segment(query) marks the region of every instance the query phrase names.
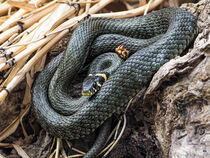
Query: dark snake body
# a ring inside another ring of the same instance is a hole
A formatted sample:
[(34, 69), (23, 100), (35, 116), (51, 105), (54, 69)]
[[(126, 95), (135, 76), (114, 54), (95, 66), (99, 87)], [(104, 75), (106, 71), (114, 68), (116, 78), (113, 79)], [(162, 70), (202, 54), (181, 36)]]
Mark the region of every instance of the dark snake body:
[[(139, 92), (143, 86), (147, 85), (156, 71), (165, 63), (176, 56), (181, 54), (184, 50), (194, 38), (197, 33), (196, 19), (192, 14), (177, 8), (169, 8), (162, 10), (153, 12), (145, 16), (128, 19), (92, 18), (91, 18), (80, 24), (73, 33), (67, 49), (64, 55), (62, 54), (57, 57), (52, 61), (46, 67), (41, 73), (35, 82), (32, 91), (32, 101), (35, 114), (42, 127), (51, 134), (58, 137), (70, 139), (77, 139), (85, 136), (91, 133), (115, 112), (128, 103), (130, 99), (134, 97)], [(77, 100), (73, 100), (74, 103), (73, 108), (79, 109), (74, 113), (67, 111), (72, 106), (68, 104), (73, 98), (68, 95), (68, 85), (75, 76), (82, 68), (91, 50), (100, 54), (114, 49), (120, 44), (124, 44), (125, 48), (131, 51), (131, 55), (103, 85), (100, 91), (93, 97), (89, 99), (78, 108), (77, 105)], [(107, 39), (110, 36), (112, 40)], [(138, 44), (140, 38), (140, 47)]]

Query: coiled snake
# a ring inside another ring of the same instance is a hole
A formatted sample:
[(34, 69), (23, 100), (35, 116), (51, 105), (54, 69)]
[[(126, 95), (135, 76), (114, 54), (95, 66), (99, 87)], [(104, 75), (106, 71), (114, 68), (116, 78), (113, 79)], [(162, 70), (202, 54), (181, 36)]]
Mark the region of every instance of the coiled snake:
[[(130, 99), (134, 97), (139, 92), (143, 86), (147, 85), (156, 71), (165, 63), (176, 56), (181, 54), (184, 50), (194, 38), (197, 33), (196, 19), (192, 14), (177, 8), (168, 8), (159, 11), (155, 11), (145, 16), (127, 19), (95, 18), (89, 18), (78, 26), (73, 33), (67, 49), (64, 54), (60, 55), (50, 62), (46, 68), (41, 73), (35, 82), (32, 91), (32, 100), (34, 112), (39, 122), (44, 129), (53, 135), (58, 137), (70, 139), (77, 139), (85, 136), (91, 133), (115, 112), (128, 103)], [(119, 44), (123, 44), (131, 53), (131, 55), (104, 84), (98, 93), (94, 96), (90, 98), (86, 98), (86, 102), (78, 103), (78, 99), (72, 98), (68, 93), (68, 85), (75, 76), (82, 68), (90, 55), (96, 56), (115, 49)], [(73, 113), (69, 110), (71, 107), (78, 109)]]

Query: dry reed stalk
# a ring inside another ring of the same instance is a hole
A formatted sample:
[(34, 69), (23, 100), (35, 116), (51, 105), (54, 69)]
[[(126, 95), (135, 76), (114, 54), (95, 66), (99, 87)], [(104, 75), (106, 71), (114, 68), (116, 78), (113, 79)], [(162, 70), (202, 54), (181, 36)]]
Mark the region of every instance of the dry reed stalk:
[(5, 31), (0, 34), (0, 43), (3, 43), (4, 42), (14, 34), (18, 32), (20, 30), (20, 26), (17, 25)]
[(92, 0), (88, 0), (74, 1), (67, 1), (57, 0), (57, 3), (63, 3), (71, 5), (76, 4), (80, 4), (82, 7), (87, 5), (88, 4), (92, 4), (100, 2), (102, 0), (94, 0), (96, 1)]
[[(68, 14), (70, 14), (74, 13), (75, 9), (69, 9), (69, 6), (67, 5), (61, 5), (53, 12), (49, 14), (51, 14), (37, 29), (33, 31), (33, 34), (29, 34), (27, 37), (29, 38), (25, 38), (23, 39), (28, 41), (32, 40), (37, 39), (41, 36), (45, 34), (49, 31), (56, 25), (57, 21), (60, 21), (60, 19), (65, 19)], [(35, 51), (39, 48), (46, 44), (39, 41), (36, 42), (38, 43), (34, 43), (32, 44), (27, 46), (25, 50), (24, 50), (20, 53), (19, 53), (15, 56), (7, 61), (7, 62), (11, 63), (13, 61), (17, 62), (16, 63), (21, 60), (25, 57), (29, 55)], [(10, 67), (9, 66), (8, 63), (6, 66), (3, 62), (1, 65), (0, 63), (0, 69), (1, 71), (6, 69)], [(59, 10), (61, 15), (59, 16)], [(22, 46), (22, 48), (24, 47), (26, 46)], [(63, 16), (62, 18), (59, 17)]]
[(6, 39), (8, 40), (4, 42), (1, 46), (6, 45), (9, 43), (11, 42), (9, 41), (13, 41), (18, 35), (18, 33), (13, 34), (9, 39)]
[(82, 9), (81, 7), (78, 13), (78, 16), (83, 14), (85, 10), (84, 6)]
[(89, 10), (91, 5), (90, 1), (91, 3), (91, 0), (87, 0), (87, 3), (85, 9), (85, 13), (88, 14), (89, 14)]
[[(36, 41), (36, 42), (29, 45), (21, 52), (12, 58), (6, 61), (11, 64), (9, 64), (4, 65), (6, 64), (4, 63), (0, 64), (0, 71), (4, 70), (10, 67), (11, 66), (13, 61), (15, 61), (16, 64), (18, 62), (27, 56), (31, 54), (35, 51), (42, 47), (43, 46), (48, 42), (51, 40), (55, 40), (53, 39), (55, 38), (57, 34), (52, 34), (52, 35), (45, 38), (41, 40)], [(75, 18), (78, 19), (78, 20), (73, 19), (72, 24), (76, 23), (78, 21), (82, 21), (80, 20), (85, 18), (83, 16), (81, 19)], [(68, 30), (64, 30), (66, 34), (67, 32), (68, 34)]]
[[(23, 45), (19, 47), (12, 47), (6, 50), (7, 51), (3, 54), (6, 56), (10, 56), (13, 57), (19, 53), (26, 48), (26, 45)], [(21, 38), (18, 42), (17, 44), (25, 43), (31, 40), (32, 40), (33, 37), (35, 32), (31, 32), (31, 33), (25, 36), (25, 38)]]
[(15, 20), (17, 19), (28, 12), (29, 11), (27, 11), (23, 9), (19, 9), (18, 11), (11, 16), (10, 17), (10, 18), (1, 25), (0, 26), (0, 32), (2, 32), (15, 25), (17, 21)]
[[(42, 17), (51, 12), (59, 5), (56, 4), (50, 7), (45, 10), (39, 12), (35, 14), (28, 18), (24, 19), (20, 21), (22, 23), (22, 27), (26, 29), (27, 28), (29, 27), (42, 18)], [(19, 25), (17, 25), (7, 30), (0, 34), (0, 43), (2, 43), (8, 39), (11, 35), (20, 31), (22, 31)]]
[(12, 6), (23, 9), (27, 11), (33, 11), (37, 8), (32, 4), (30, 4), (26, 2), (22, 2), (16, 1), (8, 0), (8, 4), (10, 4)]
[(16, 66), (12, 68), (10, 73), (6, 79), (6, 81), (5, 79), (3, 83), (2, 81), (1, 87), (6, 87), (13, 79), (24, 65), (27, 59), (28, 58), (24, 58), (24, 59), (19, 62), (18, 62)]
[(0, 63), (5, 63), (6, 62), (6, 58), (0, 58)]
[[(52, 30), (67, 17), (68, 17), (74, 14), (75, 10), (76, 9), (67, 5), (60, 5), (54, 12), (50, 13), (50, 16), (47, 15), (43, 18), (46, 19), (41, 21), (43, 21), (42, 25), (39, 26), (33, 34), (29, 34), (26, 38), (22, 38), (18, 43), (18, 44), (25, 43), (29, 41), (38, 39), (49, 31)], [(13, 52), (14, 55), (13, 56), (17, 54), (18, 52), (16, 51), (23, 47), (25, 48), (26, 46), (24, 45), (20, 47), (13, 47), (7, 50), (7, 53), (10, 54), (10, 52)], [(0, 64), (0, 69), (2, 70), (8, 68), (9, 66), (4, 64)], [(13, 59), (9, 59), (8, 62), (12, 60), (15, 59), (15, 61), (17, 62), (23, 58), (16, 59), (18, 57), (14, 56)], [(21, 54), (16, 55), (24, 57), (26, 55), (22, 55), (24, 54), (24, 51), (22, 51)], [(47, 20), (46, 18), (47, 16)], [(13, 50), (10, 50), (11, 49)]]
[(174, 1), (175, 0), (170, 0), (168, 1), (169, 5), (169, 6), (173, 7), (171, 6), (175, 7), (178, 7), (179, 5), (179, 1), (178, 0)]
[[(114, 1), (115, 0), (101, 0), (101, 1), (94, 5), (89, 9), (89, 15), (90, 13), (92, 17), (92, 14), (96, 13), (102, 9), (103, 8), (110, 3)], [(84, 13), (79, 16), (72, 19), (70, 19), (62, 24), (58, 27), (57, 26), (57, 30), (56, 28), (55, 31), (65, 28), (67, 28), (72, 25), (72, 21), (77, 21), (84, 17), (86, 17), (86, 15), (88, 14)]]
[[(9, 45), (14, 44), (20, 44), (20, 41), (17, 41), (23, 39), (28, 33), (29, 35), (31, 31), (32, 32), (39, 24), (40, 23), (36, 23), (34, 24), (30, 27), (21, 33), (19, 34), (17, 33), (14, 35), (18, 35), (13, 38), (10, 37), (10, 38), (3, 43), (0, 47), (2, 48), (6, 48), (7, 50), (7, 51), (3, 53), (8, 56), (10, 54), (8, 50), (10, 47)], [(0, 58), (2, 55), (3, 54), (0, 54)], [(15, 52), (14, 53), (15, 55)]]
[(53, 30), (68, 17), (74, 15), (74, 14), (76, 10), (74, 7), (70, 7), (69, 5), (58, 5), (58, 7), (51, 13), (50, 14), (46, 20), (42, 23), (43, 24), (39, 26), (35, 34), (34, 39), (38, 39), (42, 36)]
[(46, 0), (34, 0), (36, 1), (32, 1), (32, 2), (36, 8), (40, 7), (41, 3), (48, 1)]
[(5, 2), (1, 4), (0, 5), (0, 16), (6, 14), (8, 12), (9, 8), (14, 8), (14, 7), (10, 5), (6, 2)]
[[(86, 15), (88, 14), (84, 13), (79, 16), (71, 19), (65, 22), (59, 26), (54, 30), (55, 32), (61, 30), (68, 28), (74, 23), (71, 22), (81, 21), (79, 20), (84, 19), (84, 17), (88, 16)], [(101, 1), (97, 4), (96, 4), (92, 7), (89, 9), (89, 14), (95, 13), (102, 9), (104, 7), (108, 4), (112, 2), (114, 0), (104, 0), (102, 1)]]
[(133, 9), (135, 7), (130, 4), (125, 0), (123, 1), (122, 1), (124, 5), (125, 5), (127, 10)]
[(6, 16), (1, 16), (0, 19), (0, 25), (4, 23), (9, 17), (8, 15), (4, 15)]
[[(7, 86), (6, 84), (7, 89), (9, 92), (13, 90), (17, 85), (19, 83), (24, 79), (25, 74), (29, 72), (30, 71), (32, 66), (33, 66), (48, 52), (50, 48), (56, 44), (67, 32), (68, 34), (68, 30), (64, 30), (64, 31), (60, 33), (57, 36), (55, 33), (53, 40), (51, 40), (40, 50), (33, 56), (13, 78), (8, 84)], [(0, 102), (1, 102), (5, 99), (7, 95), (7, 91), (6, 90), (2, 90), (0, 93)]]
[(139, 5), (142, 6), (147, 4), (147, 1), (145, 0), (139, 0)]
[[(9, 27), (14, 26), (15, 22), (16, 23), (20, 20), (28, 16), (38, 12), (47, 8), (48, 7), (53, 6), (51, 5), (55, 4), (55, 1), (51, 2), (49, 2), (49, 3), (33, 12), (31, 12), (28, 14), (25, 13), (29, 12), (23, 9), (20, 9), (15, 13), (6, 21), (1, 25), (0, 26), (0, 32), (2, 32), (9, 28)], [(40, 2), (42, 2), (47, 0), (43, 0)], [(36, 2), (38, 3), (37, 0)]]
[[(7, 49), (7, 50), (4, 54), (8, 55), (7, 54), (9, 53), (10, 55), (10, 51), (8, 51), (9, 48), (12, 48), (14, 44), (17, 45), (22, 46), (26, 46), (22, 44), (24, 43), (22, 41), (21, 42), (22, 39), (26, 39), (24, 38), (28, 35), (40, 25), (49, 17), (49, 14), (48, 14), (42, 18), (36, 23), (35, 23), (30, 27), (21, 33), (12, 40), (10, 41), (7, 40), (6, 42), (1, 45), (0, 46), (2, 48), (3, 48)], [(7, 46), (11, 43), (13, 43), (13, 45)], [(29, 42), (29, 40), (24, 42), (25, 43), (28, 42)], [(21, 41), (18, 41), (16, 40), (21, 39), (19, 40)], [(17, 43), (14, 43), (15, 41)], [(16, 53), (15, 51), (14, 54)]]

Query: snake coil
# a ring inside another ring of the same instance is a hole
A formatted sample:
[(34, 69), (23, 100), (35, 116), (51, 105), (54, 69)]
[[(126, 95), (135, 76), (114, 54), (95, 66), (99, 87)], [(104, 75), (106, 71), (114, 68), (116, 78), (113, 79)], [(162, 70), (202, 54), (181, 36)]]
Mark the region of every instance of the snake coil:
[[(140, 91), (143, 86), (147, 85), (156, 71), (165, 63), (176, 56), (182, 53), (193, 39), (197, 33), (196, 19), (192, 14), (177, 8), (168, 8), (159, 11), (155, 11), (145, 16), (127, 19), (95, 18), (90, 18), (78, 26), (73, 33), (70, 41), (67, 50), (50, 62), (40, 74), (34, 84), (32, 91), (32, 102), (35, 115), (43, 128), (54, 136), (70, 139), (77, 139), (85, 136), (91, 133), (115, 112), (125, 105), (133, 97)], [(90, 54), (94, 52), (95, 56), (108, 51), (112, 51), (122, 43), (131, 53), (131, 55), (104, 84), (101, 89), (94, 97), (88, 98), (86, 102), (79, 106), (77, 99), (70, 97), (68, 93), (68, 85), (78, 72), (81, 70)], [(72, 108), (76, 108), (76, 112), (68, 112)]]

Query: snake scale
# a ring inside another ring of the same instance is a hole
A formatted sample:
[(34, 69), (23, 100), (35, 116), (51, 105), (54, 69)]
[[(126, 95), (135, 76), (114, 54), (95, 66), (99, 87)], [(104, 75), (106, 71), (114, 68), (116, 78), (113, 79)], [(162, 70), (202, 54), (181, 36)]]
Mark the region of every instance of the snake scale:
[[(178, 8), (168, 8), (161, 10), (152, 12), (144, 16), (126, 19), (98, 18), (90, 18), (81, 23), (74, 31), (68, 45), (66, 51), (58, 56), (48, 64), (38, 77), (35, 82), (32, 89), (32, 99), (33, 109), (38, 120), (42, 127), (51, 134), (58, 137), (69, 139), (76, 139), (87, 136), (109, 118), (117, 111), (126, 104), (140, 91), (142, 87), (147, 85), (156, 71), (165, 63), (176, 56), (181, 54), (188, 46), (197, 34), (196, 18), (190, 13)], [(93, 51), (96, 56), (104, 53), (110, 51), (114, 52), (114, 49), (122, 43), (131, 53), (131, 56), (119, 67), (103, 85), (98, 93), (89, 99), (78, 108), (77, 100), (69, 96), (68, 91), (68, 86), (77, 74), (82, 68)], [(78, 110), (73, 113), (68, 111), (71, 107)], [(75, 104), (71, 105), (72, 98)]]

